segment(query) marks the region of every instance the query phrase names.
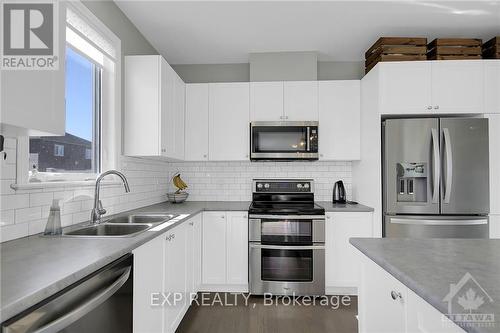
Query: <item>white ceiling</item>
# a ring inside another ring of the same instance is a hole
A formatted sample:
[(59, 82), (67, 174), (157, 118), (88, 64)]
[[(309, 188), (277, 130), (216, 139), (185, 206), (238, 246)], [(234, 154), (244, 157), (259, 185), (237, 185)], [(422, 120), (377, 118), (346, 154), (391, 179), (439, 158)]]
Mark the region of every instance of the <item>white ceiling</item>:
[(120, 8), (150, 42), (172, 64), (248, 63), (248, 54), (254, 52), (303, 51), (317, 51), (321, 61), (356, 61), (364, 59), (364, 53), (379, 36), (423, 36), (432, 39), (436, 37), (479, 37), (485, 40), (500, 34), (500, 1), (397, 1), (390, 2), (368, 1), (332, 1), (328, 2), (304, 1), (216, 1), (146, 1), (114, 0)]

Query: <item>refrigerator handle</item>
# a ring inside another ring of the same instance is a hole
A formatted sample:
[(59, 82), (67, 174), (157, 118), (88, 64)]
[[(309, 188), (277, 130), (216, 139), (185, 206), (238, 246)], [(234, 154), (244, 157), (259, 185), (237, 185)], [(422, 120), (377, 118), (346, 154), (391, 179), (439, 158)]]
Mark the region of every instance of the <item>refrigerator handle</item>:
[(433, 146), (433, 186), (432, 203), (438, 204), (439, 196), (440, 172), (441, 168), (440, 153), (438, 135), (437, 129), (433, 128), (431, 130)]
[(443, 128), (444, 140), (445, 145), (446, 165), (446, 173), (445, 186), (444, 203), (450, 203), (451, 190), (453, 183), (453, 159), (451, 143), (449, 128)]

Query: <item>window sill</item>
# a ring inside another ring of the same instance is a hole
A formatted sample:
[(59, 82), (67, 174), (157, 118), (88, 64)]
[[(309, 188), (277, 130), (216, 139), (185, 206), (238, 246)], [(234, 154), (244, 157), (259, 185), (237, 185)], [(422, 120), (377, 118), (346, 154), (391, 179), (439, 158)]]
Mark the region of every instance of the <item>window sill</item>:
[[(80, 181), (63, 181), (41, 182), (35, 182), (23, 184), (19, 184), (15, 183), (9, 186), (14, 190), (30, 190), (35, 189), (58, 188), (62, 188), (60, 187), (68, 188), (87, 187), (91, 187), (95, 186), (96, 180), (82, 180)], [(101, 181), (101, 186), (111, 186), (122, 185), (122, 181)]]

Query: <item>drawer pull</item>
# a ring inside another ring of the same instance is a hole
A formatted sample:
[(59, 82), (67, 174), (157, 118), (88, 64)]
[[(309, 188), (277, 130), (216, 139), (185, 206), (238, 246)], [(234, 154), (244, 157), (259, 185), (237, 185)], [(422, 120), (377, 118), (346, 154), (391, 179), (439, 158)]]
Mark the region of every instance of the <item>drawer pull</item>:
[(391, 292), (391, 297), (393, 300), (402, 299), (402, 294), (400, 292), (392, 291)]

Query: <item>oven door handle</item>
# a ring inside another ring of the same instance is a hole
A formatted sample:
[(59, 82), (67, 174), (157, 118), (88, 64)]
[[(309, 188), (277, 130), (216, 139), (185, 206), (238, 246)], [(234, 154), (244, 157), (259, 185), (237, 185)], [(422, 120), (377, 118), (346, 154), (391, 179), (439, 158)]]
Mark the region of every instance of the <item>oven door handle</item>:
[(93, 298), (85, 302), (73, 310), (67, 313), (44, 326), (33, 331), (35, 333), (41, 333), (58, 332), (76, 321), (94, 309), (107, 300), (121, 288), (129, 278), (131, 271), (131, 267), (127, 267), (122, 275), (118, 278), (110, 285), (96, 294)]
[(284, 219), (301, 220), (323, 220), (325, 219), (325, 215), (249, 215), (250, 220), (251, 219), (263, 219), (280, 220)]
[(266, 245), (255, 243), (251, 243), (249, 244), (250, 248), (259, 249), (265, 249), (286, 250), (320, 250), (325, 249), (325, 245), (323, 244), (314, 245), (310, 246), (296, 246), (290, 245), (292, 246), (274, 245)]

